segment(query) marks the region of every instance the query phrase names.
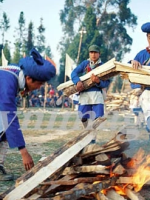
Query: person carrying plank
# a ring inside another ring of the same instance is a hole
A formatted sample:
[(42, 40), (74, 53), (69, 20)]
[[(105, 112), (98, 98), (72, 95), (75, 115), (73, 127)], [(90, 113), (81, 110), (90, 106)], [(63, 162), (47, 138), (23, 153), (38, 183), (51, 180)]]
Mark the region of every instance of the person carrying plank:
[(110, 83), (110, 80), (104, 80), (106, 81), (100, 80), (100, 78), (96, 75), (94, 75), (94, 72), (91, 76), (91, 79), (94, 84), (92, 87), (86, 90), (85, 89), (82, 81), (81, 81), (79, 76), (81, 76), (102, 65), (104, 63), (101, 61), (100, 54), (100, 47), (94, 44), (89, 47), (89, 58), (80, 63), (72, 72), (71, 74), (71, 78), (73, 82), (76, 86), (77, 90), (79, 93), (79, 107), (78, 105), (79, 117), (85, 129), (88, 125), (88, 119), (90, 119), (94, 120), (104, 115), (104, 100), (102, 92), (102, 89), (108, 87)]
[[(147, 43), (148, 41), (148, 46), (144, 49), (137, 53), (137, 54), (134, 59), (130, 61), (131, 64), (134, 69), (142, 68), (142, 65), (150, 66), (150, 22), (146, 22), (148, 23), (144, 23), (141, 27), (141, 29), (145, 34), (146, 32)], [(144, 86), (144, 87), (140, 85), (135, 83), (131, 83), (131, 87), (132, 89), (136, 89), (140, 88), (142, 90), (141, 95), (139, 95), (138, 101), (144, 115), (144, 116), (146, 123), (146, 128), (149, 133), (150, 133), (150, 86)], [(133, 109), (133, 111), (135, 110), (136, 112), (136, 109)], [(138, 116), (138, 113), (137, 114)]]

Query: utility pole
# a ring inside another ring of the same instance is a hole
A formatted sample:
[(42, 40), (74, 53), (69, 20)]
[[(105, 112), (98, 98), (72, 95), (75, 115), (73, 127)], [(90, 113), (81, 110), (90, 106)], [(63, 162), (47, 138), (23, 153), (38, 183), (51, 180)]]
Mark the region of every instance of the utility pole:
[(79, 30), (80, 36), (80, 38), (78, 50), (77, 61), (76, 61), (78, 65), (80, 55), (81, 47), (83, 35), (84, 33), (85, 35), (86, 31), (84, 27), (83, 26), (80, 32)]

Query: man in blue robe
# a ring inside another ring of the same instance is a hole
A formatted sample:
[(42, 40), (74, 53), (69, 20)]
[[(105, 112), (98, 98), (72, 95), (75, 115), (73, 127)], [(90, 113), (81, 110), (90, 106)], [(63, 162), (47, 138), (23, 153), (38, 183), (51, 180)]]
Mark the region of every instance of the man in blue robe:
[(93, 83), (92, 87), (86, 90), (85, 89), (83, 83), (80, 79), (80, 76), (85, 74), (89, 72), (97, 67), (101, 66), (104, 63), (101, 61), (100, 54), (100, 48), (96, 45), (94, 44), (89, 47), (89, 59), (85, 60), (82, 62), (73, 70), (71, 74), (71, 78), (73, 82), (76, 86), (77, 90), (79, 93), (79, 107), (78, 105), (79, 116), (83, 124), (84, 128), (86, 128), (88, 124), (88, 119), (90, 119), (94, 120), (104, 115), (104, 100), (102, 92), (103, 88), (107, 88), (110, 84), (110, 80), (102, 80), (97, 76), (93, 74), (91, 75), (91, 79)]
[(31, 169), (34, 165), (33, 160), (26, 147), (25, 141), (20, 127), (17, 115), (16, 97), (19, 91), (23, 95), (24, 95), (33, 90), (39, 89), (45, 82), (49, 80), (56, 75), (56, 70), (53, 64), (43, 58), (35, 48), (33, 48), (30, 53), (30, 56), (20, 59), (18, 66), (11, 65), (6, 67), (1, 66), (0, 69), (0, 171), (6, 174), (4, 167), (4, 162), (6, 155), (8, 147), (13, 148), (18, 148), (22, 157), (23, 164), (26, 170)]

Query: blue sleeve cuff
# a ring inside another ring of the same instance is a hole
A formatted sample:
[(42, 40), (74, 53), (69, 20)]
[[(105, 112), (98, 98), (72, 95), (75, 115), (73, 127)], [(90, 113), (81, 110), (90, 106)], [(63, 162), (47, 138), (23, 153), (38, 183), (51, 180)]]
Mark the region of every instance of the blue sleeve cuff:
[(24, 149), (25, 147), (26, 146), (22, 146), (18, 147), (18, 150)]

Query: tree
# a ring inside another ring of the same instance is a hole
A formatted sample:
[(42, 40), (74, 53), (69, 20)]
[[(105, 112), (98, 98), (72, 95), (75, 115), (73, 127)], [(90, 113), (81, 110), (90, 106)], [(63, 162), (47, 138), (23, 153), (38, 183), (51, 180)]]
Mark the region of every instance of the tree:
[(45, 31), (45, 27), (43, 25), (43, 18), (41, 18), (40, 21), (40, 26), (37, 28), (38, 30), (39, 35), (37, 37), (37, 45), (36, 46), (39, 52), (42, 53), (45, 49), (45, 36), (43, 34)]
[[(25, 20), (24, 13), (23, 11), (21, 12), (20, 13), (18, 21), (18, 26), (19, 27), (15, 28), (15, 34), (16, 32), (15, 38), (16, 36), (15, 45), (15, 51), (17, 50), (18, 51), (20, 52), (15, 52), (14, 53), (15, 56), (16, 54), (18, 59), (18, 55), (20, 59), (22, 57), (24, 52), (23, 52), (25, 48), (25, 45), (24, 45), (26, 41), (26, 35)], [(14, 60), (16, 61), (16, 57)]]
[(26, 44), (26, 55), (29, 55), (30, 50), (33, 48), (34, 44), (34, 27), (33, 22), (30, 22), (28, 28), (28, 34)]
[(49, 56), (47, 57), (53, 58), (52, 52), (51, 51), (51, 47), (49, 46), (48, 45), (45, 49), (45, 55)]
[(115, 92), (120, 93), (122, 88), (123, 82), (120, 76), (118, 74), (114, 79), (114, 84), (113, 85), (112, 92), (117, 93)]
[(64, 34), (63, 41), (61, 41), (59, 47), (62, 57), (61, 61), (60, 61), (62, 69), (59, 71), (63, 74), (65, 63), (62, 63), (62, 60), (66, 61), (65, 60), (64, 56), (67, 51), (72, 58), (76, 58), (77, 54), (80, 37), (79, 31), (84, 25), (87, 32), (83, 38), (82, 43), (80, 59), (79, 61), (86, 59), (88, 55), (88, 46), (91, 44), (96, 44), (100, 46), (101, 52), (101, 56), (103, 63), (114, 57), (119, 61), (124, 57), (125, 53), (130, 52), (130, 48), (132, 44), (132, 38), (128, 34), (126, 30), (127, 27), (134, 29), (137, 24), (137, 18), (131, 11), (129, 7), (128, 9), (129, 0), (87, 0), (83, 1), (77, 0), (66, 0), (65, 2), (64, 9), (60, 13), (60, 19), (62, 26)]
[(18, 60), (19, 61), (21, 57), (20, 52), (20, 44), (21, 43), (17, 42), (15, 44), (15, 49), (13, 53), (12, 63), (18, 64)]
[(5, 32), (7, 32), (7, 31), (10, 27), (9, 22), (9, 18), (8, 18), (6, 13), (4, 11), (3, 13), (3, 18), (0, 23), (0, 29), (2, 33), (2, 44), (4, 44)]
[(3, 47), (3, 44), (0, 44), (0, 67), (2, 63), (1, 60), (1, 55)]

